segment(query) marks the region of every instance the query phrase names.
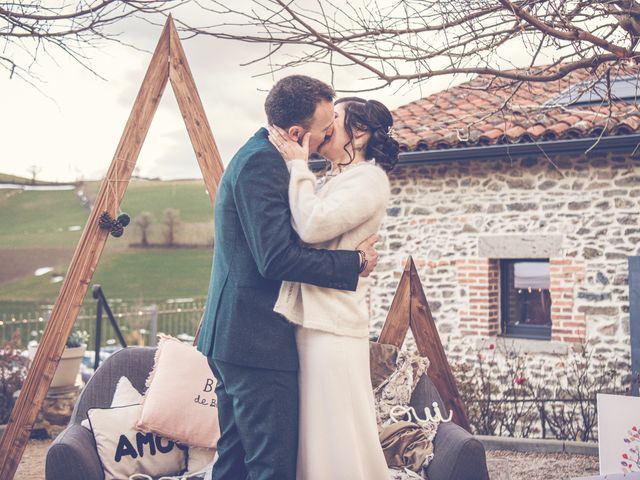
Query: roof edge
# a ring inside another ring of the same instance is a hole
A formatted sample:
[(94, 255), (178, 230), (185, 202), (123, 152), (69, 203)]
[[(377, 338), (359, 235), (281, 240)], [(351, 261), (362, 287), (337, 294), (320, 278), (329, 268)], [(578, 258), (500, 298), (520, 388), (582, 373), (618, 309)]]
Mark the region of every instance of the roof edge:
[(529, 143), (491, 145), (456, 148), (400, 152), (398, 167), (417, 164), (463, 160), (492, 160), (508, 158), (514, 156), (529, 156), (537, 154), (579, 153), (583, 154), (591, 148), (589, 153), (607, 151), (615, 151), (619, 153), (627, 151), (632, 153), (637, 149), (640, 157), (640, 134), (629, 134), (631, 135), (604, 136), (599, 139), (593, 137), (577, 139), (568, 139), (552, 141)]

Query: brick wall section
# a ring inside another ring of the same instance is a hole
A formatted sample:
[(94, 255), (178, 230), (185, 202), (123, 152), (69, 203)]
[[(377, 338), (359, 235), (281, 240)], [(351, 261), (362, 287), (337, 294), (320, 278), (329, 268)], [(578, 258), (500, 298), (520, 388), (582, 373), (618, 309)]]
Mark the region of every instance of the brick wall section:
[(457, 280), (461, 288), (465, 290), (466, 305), (461, 305), (460, 316), (460, 334), (464, 336), (472, 335), (489, 336), (496, 336), (500, 331), (499, 308), (499, 265), (498, 260), (482, 258), (463, 258), (456, 260)]
[(585, 278), (585, 264), (583, 259), (567, 258), (569, 259), (553, 258), (550, 261), (550, 275), (551, 285), (550, 292), (551, 296), (552, 340), (573, 343), (579, 343), (584, 342), (586, 333), (586, 320), (585, 313), (577, 312), (575, 308), (576, 288)]

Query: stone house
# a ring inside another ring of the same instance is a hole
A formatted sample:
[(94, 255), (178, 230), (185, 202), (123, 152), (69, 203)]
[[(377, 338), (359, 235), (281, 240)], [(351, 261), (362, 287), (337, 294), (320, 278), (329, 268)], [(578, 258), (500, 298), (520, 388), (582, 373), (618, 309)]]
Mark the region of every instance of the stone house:
[(640, 363), (640, 317), (638, 309), (640, 237), (640, 113), (636, 102), (638, 74), (626, 72), (611, 80), (613, 101), (608, 105), (602, 82), (590, 85), (588, 73), (578, 72), (555, 82), (521, 86), (503, 110), (499, 110), (511, 92), (493, 88), (499, 83), (480, 77), (394, 110), (396, 136), (404, 150), (391, 178), (392, 196), (381, 235), (379, 267), (373, 277), (370, 299), (373, 335), (381, 330), (407, 256), (413, 256), (449, 360), (472, 359), (475, 351), (490, 343), (509, 341), (511, 346), (539, 361), (544, 374), (552, 374), (575, 347), (584, 344), (611, 363), (624, 362), (627, 386)]

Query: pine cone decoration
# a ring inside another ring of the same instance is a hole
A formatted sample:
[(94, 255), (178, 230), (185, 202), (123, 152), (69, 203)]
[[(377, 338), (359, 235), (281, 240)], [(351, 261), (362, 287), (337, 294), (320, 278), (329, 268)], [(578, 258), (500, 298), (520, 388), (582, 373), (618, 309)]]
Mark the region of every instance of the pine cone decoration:
[(130, 222), (130, 218), (128, 214), (124, 213), (121, 213), (117, 218), (117, 222), (119, 223), (124, 227), (128, 226)]
[(120, 237), (122, 236), (124, 232), (124, 228), (120, 223), (116, 222), (111, 229), (111, 235), (115, 237)]
[(99, 224), (100, 228), (105, 229), (111, 229), (114, 223), (114, 220), (110, 215), (108, 211), (104, 211), (100, 217), (99, 220)]

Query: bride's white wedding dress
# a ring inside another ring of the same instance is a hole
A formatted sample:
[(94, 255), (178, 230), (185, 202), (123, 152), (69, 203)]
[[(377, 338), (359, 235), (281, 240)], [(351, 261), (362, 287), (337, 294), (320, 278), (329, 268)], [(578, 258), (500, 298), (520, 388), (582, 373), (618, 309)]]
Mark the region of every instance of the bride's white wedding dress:
[[(300, 415), (297, 472), (297, 480), (389, 480), (390, 476), (379, 440), (369, 365), (369, 328), (366, 301), (367, 279), (360, 278), (355, 291), (340, 290), (284, 281), (274, 310), (296, 324), (296, 338), (299, 356)], [(289, 197), (294, 228), (305, 243), (317, 248), (353, 250), (365, 239), (379, 230), (389, 196), (389, 183), (385, 172), (372, 161), (354, 164), (322, 182), (316, 190), (316, 179), (303, 160), (288, 161), (291, 174)]]
[(389, 479), (388, 470), (379, 440), (375, 415), (373, 393), (370, 380), (368, 339), (337, 335), (317, 330), (297, 326), (296, 337), (300, 358), (300, 418), (297, 480), (327, 479), (344, 480), (385, 480)]

